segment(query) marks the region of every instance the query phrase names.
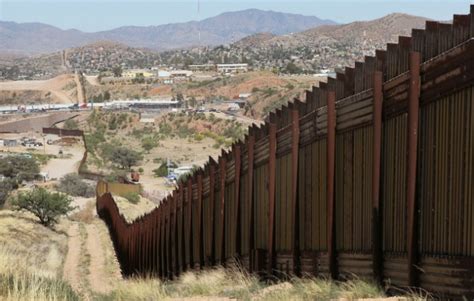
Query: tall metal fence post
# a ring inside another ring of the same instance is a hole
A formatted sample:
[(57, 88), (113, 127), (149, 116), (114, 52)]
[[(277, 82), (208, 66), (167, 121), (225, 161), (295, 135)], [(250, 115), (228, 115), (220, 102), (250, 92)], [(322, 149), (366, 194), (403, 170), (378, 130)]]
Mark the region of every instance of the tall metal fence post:
[(199, 238), (199, 246), (197, 246), (198, 250), (198, 258), (195, 258), (195, 264), (197, 263), (198, 264), (200, 269), (202, 268), (203, 264), (203, 256), (204, 252), (203, 241), (203, 230), (202, 205), (203, 183), (203, 172), (204, 171), (200, 170), (197, 176), (197, 202), (198, 210), (197, 214), (198, 222), (198, 228), (197, 235)]
[(409, 67), (410, 77), (409, 89), (408, 112), (408, 147), (407, 170), (407, 197), (407, 204), (408, 235), (407, 235), (409, 283), (410, 286), (416, 286), (418, 282), (416, 265), (418, 252), (417, 238), (416, 199), (416, 183), (417, 161), (418, 122), (419, 112), (420, 82), (420, 69), (421, 57), (419, 52), (410, 52), (410, 63)]
[(299, 116), (299, 112), (298, 108), (299, 100), (295, 100), (295, 101), (292, 105), (291, 113), (292, 131), (291, 165), (291, 198), (292, 216), (291, 220), (293, 224), (293, 232), (291, 235), (292, 243), (291, 241), (291, 246), (293, 253), (293, 272), (296, 271), (299, 255), (298, 240), (297, 242), (298, 233), (298, 229), (297, 224), (299, 223), (296, 218), (297, 217), (298, 185), (298, 175), (299, 143), (300, 135)]
[(327, 167), (327, 222), (328, 223), (327, 227), (328, 231), (327, 236), (328, 240), (327, 244), (328, 248), (329, 262), (329, 270), (332, 278), (337, 278), (337, 272), (335, 248), (334, 214), (335, 208), (334, 198), (335, 196), (334, 192), (335, 174), (335, 146), (336, 124), (335, 97), (335, 91), (328, 91), (327, 94)]
[(267, 271), (270, 276), (273, 272), (274, 258), (274, 228), (275, 194), (276, 168), (276, 139), (277, 125), (274, 123), (269, 123), (269, 152), (268, 175), (268, 180), (269, 212), (269, 216), (268, 247)]
[(251, 257), (252, 259), (252, 251), (254, 250), (253, 227), (254, 227), (253, 206), (253, 188), (254, 154), (255, 137), (252, 129), (255, 127), (252, 127), (249, 132), (248, 142), (247, 146), (248, 154), (248, 171), (247, 169), (248, 177), (247, 202), (249, 219), (248, 223), (250, 223), (249, 227), (248, 244), (249, 248), (248, 253), (249, 269), (251, 273), (254, 269)]
[(470, 9), (470, 37), (473, 38), (474, 38), (474, 4), (471, 4)]
[(172, 212), (171, 217), (172, 215), (171, 224), (171, 239), (172, 243), (171, 248), (171, 262), (173, 274), (173, 276), (178, 276), (179, 272), (178, 269), (178, 265), (177, 238), (178, 240), (177, 231), (177, 209), (178, 195), (176, 190), (174, 190), (172, 196), (171, 200), (172, 204)]
[(220, 181), (219, 186), (220, 184), (220, 194), (219, 198), (220, 202), (219, 223), (220, 227), (219, 232), (219, 237), (217, 241), (216, 248), (219, 248), (219, 260), (221, 261), (216, 264), (220, 264), (224, 262), (225, 251), (224, 232), (225, 231), (224, 226), (224, 219), (225, 213), (224, 209), (225, 203), (225, 193), (226, 173), (226, 169), (227, 161), (225, 152), (222, 152), (219, 163), (220, 165), (220, 173), (219, 177)]
[(372, 186), (372, 194), (373, 206), (372, 223), (373, 243), (372, 247), (373, 253), (373, 266), (374, 278), (378, 283), (382, 283), (382, 269), (383, 265), (382, 258), (382, 228), (380, 209), (380, 196), (381, 162), (382, 129), (382, 120), (383, 84), (383, 73), (379, 71), (375, 71), (374, 75), (373, 92), (373, 108), (374, 112), (373, 123), (373, 163)]
[(239, 144), (236, 144), (233, 152), (234, 156), (235, 168), (235, 174), (234, 181), (235, 185), (234, 190), (234, 194), (236, 205), (234, 220), (236, 222), (235, 229), (234, 240), (235, 238), (235, 252), (240, 255), (241, 254), (240, 232), (240, 224), (239, 220), (241, 207), (240, 196), (240, 191), (241, 157), (241, 148)]
[[(192, 226), (193, 228), (193, 216), (192, 212), (193, 194), (193, 188), (192, 190), (193, 182), (193, 175), (192, 175), (188, 178), (187, 183), (187, 201), (186, 214), (185, 216), (188, 221), (189, 226), (188, 229), (185, 229), (185, 234), (184, 236), (187, 241), (187, 244), (189, 248), (187, 251), (188, 256), (186, 265), (186, 269), (191, 270), (193, 267), (193, 239), (192, 235), (193, 231)], [(188, 235), (188, 237), (186, 237), (186, 232)], [(186, 247), (186, 242), (185, 245)]]
[(212, 230), (211, 236), (212, 236), (209, 242), (209, 246), (212, 254), (210, 259), (208, 263), (210, 265), (214, 265), (216, 260), (215, 261), (216, 255), (215, 246), (216, 236), (216, 232), (214, 227), (215, 223), (214, 218), (214, 213), (215, 207), (214, 209), (215, 199), (215, 187), (216, 183), (215, 182), (215, 160), (214, 162), (212, 158), (210, 158), (210, 164), (209, 168), (210, 172), (209, 179), (210, 177), (210, 190), (209, 194), (210, 214), (210, 223)]

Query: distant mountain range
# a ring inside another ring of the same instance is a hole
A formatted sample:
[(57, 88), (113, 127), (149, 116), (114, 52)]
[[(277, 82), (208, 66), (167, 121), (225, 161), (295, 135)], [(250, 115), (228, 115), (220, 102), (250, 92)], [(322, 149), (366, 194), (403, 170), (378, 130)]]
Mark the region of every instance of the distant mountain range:
[(410, 35), (412, 28), (424, 28), (427, 18), (395, 13), (375, 20), (354, 22), (342, 25), (324, 25), (289, 34), (277, 34), (266, 32), (249, 35), (233, 43), (216, 46), (192, 47), (163, 51), (129, 46), (123, 43), (102, 41), (93, 42), (85, 45), (51, 53), (17, 58), (10, 56), (0, 55), (0, 78), (12, 79), (23, 78), (49, 78), (59, 74), (81, 70), (88, 74), (96, 74), (102, 71), (109, 71), (120, 64), (126, 69), (155, 67), (162, 64), (184, 69), (191, 64), (224, 63), (247, 63), (255, 69), (277, 70), (284, 73), (317, 73), (320, 69), (337, 68), (353, 65), (355, 61), (362, 60), (368, 55), (374, 55), (376, 49), (384, 49), (389, 42), (397, 42), (400, 35)]
[(0, 21), (0, 52), (15, 54), (32, 54), (47, 53), (100, 41), (112, 41), (122, 43), (131, 47), (146, 48), (157, 50), (166, 50), (198, 46), (212, 46), (231, 43), (251, 35), (263, 32), (279, 35), (302, 31), (322, 25), (337, 24), (330, 20), (323, 20), (316, 17), (270, 11), (265, 11), (254, 9), (242, 10), (244, 11), (228, 12), (204, 20), (154, 26), (126, 26), (106, 31), (87, 33), (75, 29), (63, 30), (50, 25), (39, 23), (20, 23)]

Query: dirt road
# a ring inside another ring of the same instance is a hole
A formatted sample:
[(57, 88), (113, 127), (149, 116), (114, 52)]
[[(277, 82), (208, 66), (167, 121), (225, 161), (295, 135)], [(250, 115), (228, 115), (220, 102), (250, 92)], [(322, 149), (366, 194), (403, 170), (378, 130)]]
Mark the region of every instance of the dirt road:
[(81, 241), (79, 235), (79, 226), (77, 223), (73, 223), (68, 230), (68, 251), (64, 265), (63, 277), (72, 287), (75, 291), (79, 292), (81, 291), (80, 280), (80, 274), (78, 268), (77, 268), (80, 256), (81, 246)]
[(109, 234), (107, 227), (96, 215), (90, 223), (80, 222), (72, 222), (68, 232), (69, 239), (68, 246), (68, 252), (64, 266), (63, 277), (84, 300), (93, 300), (92, 296), (99, 294), (107, 294), (111, 292), (122, 279), (119, 264), (115, 256), (115, 252)]
[(45, 91), (51, 92), (55, 97), (54, 99), (59, 103), (72, 103), (77, 102), (72, 98), (70, 93), (67, 93), (68, 83), (72, 88), (71, 81), (74, 79), (69, 75), (63, 75), (47, 80), (30, 80), (12, 81), (0, 82), (0, 91), (26, 91), (30, 90)]
[(97, 234), (98, 232), (97, 226), (93, 223), (86, 226), (87, 234), (87, 240), (86, 242), (87, 252), (90, 256), (90, 260), (88, 280), (90, 284), (91, 290), (95, 292), (106, 293), (110, 291), (110, 285), (112, 284), (105, 281), (108, 275), (107, 275), (105, 267), (105, 259), (104, 255), (102, 251), (103, 247), (99, 238)]
[(70, 154), (70, 158), (62, 158), (60, 157), (49, 160), (47, 164), (41, 168), (42, 172), (47, 172), (50, 179), (58, 179), (69, 173), (77, 173), (79, 165), (84, 153), (84, 149), (81, 141), (81, 143), (71, 146), (62, 148), (63, 154), (66, 155)]

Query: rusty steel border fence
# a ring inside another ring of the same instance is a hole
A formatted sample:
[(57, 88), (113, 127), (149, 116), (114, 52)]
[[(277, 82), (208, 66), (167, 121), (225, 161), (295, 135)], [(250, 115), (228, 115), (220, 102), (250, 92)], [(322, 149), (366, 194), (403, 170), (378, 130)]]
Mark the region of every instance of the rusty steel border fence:
[(87, 171), (86, 163), (87, 165), (88, 151), (86, 136), (82, 130), (71, 130), (59, 128), (43, 128), (42, 131), (43, 134), (51, 134), (56, 135), (60, 137), (66, 136), (77, 137), (81, 137), (83, 141), (84, 145), (84, 153), (79, 165), (78, 169), (78, 173), (83, 177), (90, 180), (99, 181), (104, 178), (103, 174)]
[(399, 37), (398, 43), (387, 44), (387, 50), (377, 50), (374, 57), (368, 56), (361, 62), (307, 92), (305, 103), (297, 99), (272, 113), (261, 127), (251, 126), (247, 135), (227, 152), (223, 151), (216, 161), (210, 158), (206, 165), (184, 181), (154, 210), (130, 224), (126, 222), (109, 193), (98, 195), (97, 212), (108, 224), (124, 275), (151, 274), (164, 278), (174, 278), (186, 271), (204, 269), (211, 266), (240, 264), (252, 272), (279, 277), (312, 275), (344, 279), (357, 275), (396, 287), (419, 287), (446, 297), (474, 297), (474, 4), (469, 15), (454, 15), (452, 24), (427, 21), (425, 30), (413, 29), (411, 37)]

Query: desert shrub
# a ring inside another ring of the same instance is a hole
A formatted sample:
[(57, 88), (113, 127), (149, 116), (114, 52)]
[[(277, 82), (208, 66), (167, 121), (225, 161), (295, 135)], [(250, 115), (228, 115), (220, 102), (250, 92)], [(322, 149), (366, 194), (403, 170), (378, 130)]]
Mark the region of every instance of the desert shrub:
[(194, 132), (194, 130), (190, 128), (189, 129), (186, 125), (182, 125), (178, 127), (177, 132), (178, 137), (183, 138), (185, 138), (193, 134)]
[(126, 123), (128, 116), (128, 114), (126, 113), (122, 113), (118, 116), (117, 123), (120, 125), (124, 123)]
[(198, 141), (202, 141), (204, 138), (204, 136), (200, 133), (196, 133), (194, 136), (194, 140)]
[(195, 119), (198, 120), (206, 120), (206, 115), (203, 113), (198, 113), (195, 115)]
[[(166, 161), (162, 162), (159, 167), (153, 170), (155, 177), (164, 177), (168, 175), (168, 165)], [(174, 162), (170, 162), (170, 167), (172, 168), (176, 168), (177, 166)]]
[(245, 135), (245, 131), (242, 126), (238, 123), (233, 123), (228, 126), (228, 127), (224, 129), (223, 133), (223, 137), (224, 136), (231, 139), (235, 141), (240, 139)]
[(18, 188), (18, 184), (17, 184), (16, 180), (8, 178), (4, 179), (5, 180), (0, 181), (0, 209), (4, 205), (11, 191), (12, 191), (17, 188)]
[(118, 164), (122, 169), (128, 168), (129, 169), (143, 159), (143, 156), (139, 153), (138, 152), (125, 147), (117, 147), (112, 150), (110, 160), (114, 163)]
[(144, 171), (144, 170), (141, 166), (138, 170), (139, 173), (143, 173)]
[(55, 155), (48, 154), (32, 153), (31, 156), (41, 165), (46, 165), (50, 159), (57, 158), (57, 156)]
[(99, 144), (106, 141), (105, 136), (105, 132), (103, 128), (96, 128), (98, 129), (94, 132), (90, 134), (86, 134), (85, 137), (88, 152), (94, 153), (97, 148)]
[(210, 113), (208, 119), (211, 123), (214, 123), (216, 121), (216, 117), (214, 113)]
[(160, 134), (162, 134), (164, 136), (170, 136), (173, 131), (173, 130), (169, 124), (165, 122), (164, 122), (160, 124)]
[(58, 191), (68, 194), (72, 196), (91, 197), (95, 196), (95, 190), (93, 186), (85, 182), (79, 175), (70, 173), (66, 175), (62, 178), (61, 178), (57, 188)]
[(145, 127), (142, 129), (138, 129), (134, 128), (131, 133), (131, 135), (137, 139), (141, 139), (143, 136), (148, 135), (155, 135), (156, 133), (153, 127)]
[(121, 179), (125, 178), (127, 174), (127, 172), (123, 170), (116, 170), (109, 174), (105, 177), (105, 181), (110, 182), (117, 182)]
[(23, 181), (29, 181), (37, 178), (40, 171), (39, 167), (35, 159), (22, 156), (9, 156), (0, 159), (0, 174), (8, 178), (16, 179), (20, 183)]
[(140, 197), (138, 193), (134, 192), (129, 192), (125, 193), (121, 196), (123, 197), (129, 201), (129, 202), (133, 204), (137, 204), (140, 200)]
[(57, 223), (60, 216), (65, 215), (75, 209), (71, 205), (72, 199), (65, 194), (56, 192), (50, 192), (43, 188), (39, 187), (27, 192), (20, 192), (12, 201), (12, 205), (14, 209), (28, 211), (37, 217), (42, 225), (50, 227)]
[(79, 128), (79, 125), (77, 121), (73, 119), (69, 119), (65, 121), (64, 125), (64, 129), (73, 130), (75, 130)]
[(113, 114), (109, 121), (108, 125), (108, 129), (111, 130), (116, 130), (118, 125), (116, 116), (114, 115)]
[(142, 144), (142, 148), (146, 151), (148, 152), (154, 148), (158, 146), (158, 142), (157, 139), (152, 138), (154, 137), (146, 136), (148, 137), (144, 137), (141, 142)]

